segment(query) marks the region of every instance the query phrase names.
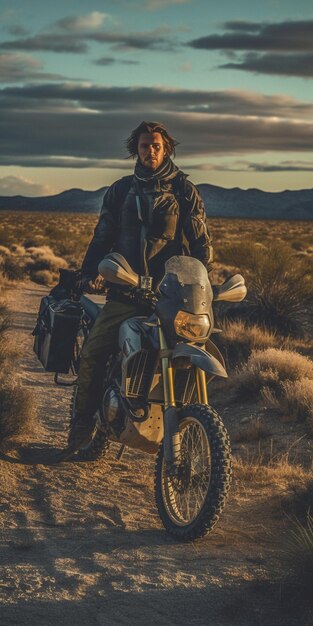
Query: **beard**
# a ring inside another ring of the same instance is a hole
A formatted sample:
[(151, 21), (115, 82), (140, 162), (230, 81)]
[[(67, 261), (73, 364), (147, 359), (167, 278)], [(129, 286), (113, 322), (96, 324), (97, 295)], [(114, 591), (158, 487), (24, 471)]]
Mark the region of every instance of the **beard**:
[(162, 163), (161, 159), (159, 163), (159, 160), (156, 158), (146, 157), (144, 160), (144, 162), (142, 164), (146, 167), (152, 170), (156, 170)]

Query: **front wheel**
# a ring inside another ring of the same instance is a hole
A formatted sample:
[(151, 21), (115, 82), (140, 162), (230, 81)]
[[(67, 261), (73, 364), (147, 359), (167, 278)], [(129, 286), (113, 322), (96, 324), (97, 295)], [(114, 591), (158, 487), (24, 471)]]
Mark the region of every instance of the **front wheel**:
[(177, 539), (184, 541), (190, 541), (203, 536), (211, 531), (218, 520), (224, 507), (231, 480), (231, 454), (228, 434), (219, 415), (210, 406), (199, 404), (186, 406), (179, 412), (179, 422), (181, 445), (181, 459), (177, 473), (173, 476), (168, 475), (164, 458), (163, 443), (160, 447), (156, 462), (155, 483), (155, 493), (156, 503), (160, 517), (164, 526), (169, 533)]

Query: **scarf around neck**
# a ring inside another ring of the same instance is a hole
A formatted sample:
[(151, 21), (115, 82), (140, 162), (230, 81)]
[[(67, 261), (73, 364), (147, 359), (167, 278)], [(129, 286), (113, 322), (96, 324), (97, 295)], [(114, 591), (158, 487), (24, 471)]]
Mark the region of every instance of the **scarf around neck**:
[(153, 170), (142, 165), (138, 158), (135, 166), (134, 175), (136, 179), (140, 182), (151, 182), (151, 183), (162, 180), (169, 180), (175, 177), (178, 173), (179, 169), (168, 156), (157, 169)]

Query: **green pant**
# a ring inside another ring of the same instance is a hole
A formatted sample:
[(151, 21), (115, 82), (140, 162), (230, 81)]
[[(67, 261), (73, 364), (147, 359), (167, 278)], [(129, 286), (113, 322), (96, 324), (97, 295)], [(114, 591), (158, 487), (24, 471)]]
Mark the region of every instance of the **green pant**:
[(111, 301), (104, 305), (97, 318), (82, 351), (78, 379), (78, 387), (76, 401), (76, 413), (88, 417), (94, 415), (100, 404), (105, 365), (110, 354), (117, 346), (119, 328), (122, 322), (129, 318), (134, 316), (137, 312), (135, 306), (129, 304)]

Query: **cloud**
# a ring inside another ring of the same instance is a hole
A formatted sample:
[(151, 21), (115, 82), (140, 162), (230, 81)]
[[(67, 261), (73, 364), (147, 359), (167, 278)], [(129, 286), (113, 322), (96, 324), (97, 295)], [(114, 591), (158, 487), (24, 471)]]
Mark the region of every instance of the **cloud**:
[[(95, 159), (86, 157), (58, 156), (43, 156), (21, 155), (15, 158), (14, 162), (16, 166), (26, 167), (55, 168), (86, 169), (94, 168), (103, 169), (110, 169), (125, 170), (131, 172), (133, 169), (133, 161), (125, 157), (124, 159), (118, 158), (113, 159), (105, 158), (97, 158)], [(4, 156), (0, 154), (0, 165), (6, 164), (6, 160)]]
[[(52, 113), (40, 114), (36, 111), (16, 114), (16, 110), (3, 115), (2, 140), (0, 151), (2, 158), (1, 164), (12, 165), (17, 163), (19, 158), (60, 157), (95, 159), (121, 159), (125, 154), (125, 140), (132, 128), (136, 127), (140, 121), (146, 117), (146, 109), (135, 111), (115, 112), (109, 111), (96, 115), (92, 113), (77, 113), (73, 116), (66, 113)], [(302, 151), (313, 151), (313, 128), (311, 124), (279, 120), (212, 115), (162, 112), (151, 109), (151, 118), (163, 121), (174, 135), (180, 141), (179, 152), (182, 157), (254, 153), (268, 151)]]
[[(228, 58), (230, 62), (221, 64), (218, 68), (225, 69), (233, 69), (265, 74), (308, 78), (313, 76), (313, 20), (306, 21), (289, 21), (273, 24), (239, 21), (231, 21), (224, 24), (225, 33), (215, 34), (193, 40), (186, 44), (196, 49), (221, 50)], [(235, 55), (239, 51), (244, 51), (241, 56)]]
[(129, 59), (119, 59), (112, 57), (102, 57), (98, 59), (93, 61), (94, 64), (102, 66), (109, 66), (116, 63), (118, 64), (131, 65), (138, 65), (140, 61), (137, 61)]
[(179, 66), (179, 70), (185, 73), (187, 73), (191, 72), (193, 68), (192, 63), (188, 62), (185, 62)]
[(54, 189), (48, 185), (44, 185), (38, 184), (24, 177), (20, 176), (19, 177), (13, 176), (7, 176), (0, 179), (0, 195), (5, 196), (21, 195), (30, 196), (36, 196), (49, 195), (53, 193)]
[(24, 53), (0, 53), (0, 83), (12, 83), (31, 80), (33, 81), (50, 80), (63, 80), (65, 77), (59, 74), (54, 74), (39, 71), (42, 69), (43, 65), (40, 61)]
[(228, 21), (224, 23), (224, 29), (231, 31), (248, 32), (256, 32), (260, 30), (260, 23), (253, 22), (249, 22), (242, 20), (236, 20), (232, 21)]
[(171, 5), (178, 5), (185, 4), (191, 1), (192, 0), (145, 0), (144, 4), (144, 8), (150, 11), (159, 10)]
[[(68, 23), (67, 32), (64, 25), (62, 30), (66, 32), (45, 32), (32, 36), (5, 41), (0, 44), (0, 49), (7, 50), (40, 51), (46, 51), (58, 53), (85, 53), (88, 49), (87, 41), (93, 41), (102, 44), (111, 44), (111, 47), (116, 50), (127, 51), (131, 49), (144, 50), (175, 51), (179, 44), (173, 35), (173, 30), (166, 26), (159, 27), (149, 31), (129, 32), (121, 32), (109, 30), (102, 30), (92, 29), (84, 31), (79, 29), (75, 32), (74, 27), (75, 19), (79, 21), (81, 18), (64, 18), (63, 23)], [(60, 23), (56, 23), (57, 28), (61, 28)]]
[(255, 172), (308, 172), (313, 171), (313, 162), (293, 161), (284, 161), (279, 164), (259, 163), (247, 163), (247, 170)]
[(175, 50), (178, 44), (176, 40), (173, 38), (172, 31), (169, 27), (162, 26), (149, 31), (143, 31), (128, 33), (110, 31), (106, 31), (91, 33), (88, 35), (88, 39), (101, 43), (106, 43), (113, 44), (114, 49), (126, 51), (130, 49), (147, 50), (152, 50), (171, 51)]
[(248, 71), (265, 74), (271, 74), (287, 76), (298, 76), (306, 78), (310, 78), (313, 77), (313, 53), (297, 54), (271, 54), (271, 53), (260, 55), (251, 53), (246, 55), (238, 62), (234, 63), (232, 62), (220, 65), (219, 67), (223, 69), (232, 69)]
[(257, 172), (267, 172), (265, 173), (274, 172), (308, 172), (313, 171), (313, 162), (301, 161), (283, 161), (278, 164), (263, 162), (260, 163), (243, 160), (238, 160), (228, 164), (200, 163), (191, 163), (185, 165), (186, 170), (207, 171), (243, 172), (248, 173)]
[(103, 25), (105, 19), (109, 17), (107, 13), (101, 13), (97, 11), (94, 11), (89, 14), (84, 16), (68, 16), (63, 19), (56, 22), (56, 26), (64, 30), (77, 33), (82, 32), (98, 29)]
[(248, 50), (263, 51), (306, 52), (313, 51), (313, 20), (306, 21), (287, 21), (275, 24), (240, 22), (226, 22), (225, 26), (231, 31), (221, 34), (210, 35), (192, 40), (187, 44), (195, 49), (220, 50)]
[(22, 87), (6, 87), (0, 91), (0, 130), (2, 139), (0, 145), (0, 165), (8, 165), (74, 167), (106, 167), (105, 161), (115, 163), (126, 157), (125, 142), (131, 131), (146, 117), (164, 122), (179, 142), (179, 157), (184, 158), (211, 157), (215, 155), (241, 155), (247, 153), (261, 153), (265, 151), (300, 152), (313, 151), (312, 104), (284, 96), (268, 96), (251, 92), (231, 91), (204, 91), (141, 87), (106, 87), (87, 84), (63, 83), (57, 84), (41, 84)]
[(27, 29), (20, 25), (14, 25), (10, 26), (8, 30), (9, 30), (10, 34), (14, 35), (15, 36), (24, 36), (29, 34), (29, 32)]
[(15, 108), (26, 111), (30, 108), (43, 112), (65, 107), (69, 111), (76, 112), (81, 108), (87, 109), (94, 113), (98, 113), (102, 111), (158, 111), (157, 117), (164, 112), (185, 112), (191, 114), (203, 113), (209, 116), (213, 114), (223, 115), (268, 117), (312, 120), (313, 114), (313, 103), (306, 102), (284, 95), (278, 95), (270, 96), (255, 92), (235, 90), (215, 91), (179, 89), (167, 87), (108, 87), (85, 83), (65, 82), (67, 83), (28, 85), (21, 87), (8, 87), (0, 91), (0, 110)]
[(0, 43), (0, 49), (9, 50), (38, 51), (47, 51), (59, 53), (84, 53), (88, 50), (86, 43), (73, 35), (65, 34), (60, 34), (44, 33), (30, 37), (11, 40)]

